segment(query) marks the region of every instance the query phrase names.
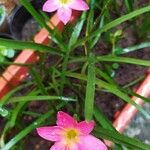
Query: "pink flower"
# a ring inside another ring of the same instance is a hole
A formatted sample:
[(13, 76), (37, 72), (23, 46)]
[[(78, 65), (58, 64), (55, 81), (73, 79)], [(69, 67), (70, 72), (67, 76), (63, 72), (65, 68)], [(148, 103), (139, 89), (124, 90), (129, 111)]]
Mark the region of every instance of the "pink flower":
[(107, 148), (104, 143), (95, 137), (91, 135), (90, 134), (94, 127), (94, 123), (93, 121), (87, 122), (88, 121), (83, 121), (78, 123), (76, 120), (67, 114), (61, 111), (60, 110), (57, 114), (57, 126), (46, 127), (42, 127), (38, 128), (37, 129), (38, 134), (43, 138), (47, 140), (53, 141), (56, 143), (49, 149), (52, 150), (107, 150)]
[(59, 19), (65, 24), (69, 23), (68, 22), (71, 18), (72, 13), (72, 9), (81, 11), (85, 11), (89, 9), (89, 8), (85, 1), (83, 0), (47, 0), (43, 6), (43, 11), (49, 12), (53, 12), (57, 10), (57, 14)]

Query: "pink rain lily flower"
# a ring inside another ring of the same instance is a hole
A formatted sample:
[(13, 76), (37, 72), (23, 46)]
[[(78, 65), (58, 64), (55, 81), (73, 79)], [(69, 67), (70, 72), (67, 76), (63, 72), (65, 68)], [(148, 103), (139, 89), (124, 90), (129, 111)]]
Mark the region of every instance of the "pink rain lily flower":
[(51, 126), (41, 127), (37, 128), (37, 133), (43, 138), (50, 141), (54, 141), (56, 143), (49, 149), (52, 150), (107, 150), (107, 148), (104, 143), (95, 137), (91, 135), (90, 134), (94, 127), (94, 122), (92, 121), (89, 122), (85, 121), (79, 122), (79, 123), (73, 118), (67, 114), (61, 111), (60, 110), (57, 114), (57, 123), (56, 121), (57, 126)]
[(43, 11), (49, 12), (53, 12), (57, 10), (57, 14), (59, 19), (65, 24), (69, 23), (68, 22), (71, 18), (72, 13), (72, 9), (80, 11), (85, 11), (89, 9), (89, 8), (85, 1), (83, 0), (47, 0), (43, 6)]

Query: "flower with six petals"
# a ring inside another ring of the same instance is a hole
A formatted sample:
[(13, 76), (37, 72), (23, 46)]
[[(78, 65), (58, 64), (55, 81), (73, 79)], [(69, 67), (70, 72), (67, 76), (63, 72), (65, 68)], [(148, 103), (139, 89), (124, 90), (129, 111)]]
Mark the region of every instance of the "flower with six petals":
[(89, 122), (85, 121), (79, 122), (79, 123), (73, 118), (67, 114), (61, 111), (60, 110), (57, 114), (57, 123), (56, 121), (57, 126), (51, 126), (41, 127), (37, 128), (37, 133), (43, 138), (47, 140), (55, 142), (55, 144), (49, 149), (52, 150), (107, 150), (107, 148), (104, 143), (92, 135), (90, 135), (90, 132), (93, 130), (94, 126), (94, 122), (92, 121)]
[(71, 18), (72, 13), (72, 9), (80, 11), (85, 11), (89, 9), (89, 8), (85, 1), (83, 0), (48, 0), (44, 3), (43, 7), (43, 11), (49, 12), (53, 12), (57, 10), (57, 15), (60, 20), (65, 24), (69, 23), (68, 22)]

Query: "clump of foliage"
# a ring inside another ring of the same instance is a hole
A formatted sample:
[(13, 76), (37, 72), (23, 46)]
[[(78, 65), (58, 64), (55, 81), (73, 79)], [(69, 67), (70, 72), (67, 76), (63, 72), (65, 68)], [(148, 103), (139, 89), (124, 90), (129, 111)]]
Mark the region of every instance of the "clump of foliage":
[[(146, 102), (150, 100), (133, 92), (130, 87), (142, 79), (135, 81), (125, 86), (118, 85), (114, 79), (115, 73), (121, 63), (125, 63), (133, 65), (138, 65), (146, 67), (150, 67), (150, 61), (122, 56), (125, 54), (150, 46), (150, 42), (147, 42), (147, 38), (143, 37), (144, 40), (136, 45), (128, 46), (124, 48), (119, 45), (119, 40), (121, 40), (124, 35), (124, 29), (118, 29), (120, 24), (127, 22), (138, 32), (139, 24), (137, 26), (137, 20), (141, 17), (147, 19), (150, 9), (150, 5), (140, 8), (134, 6), (135, 2), (127, 0), (121, 3), (125, 11), (120, 15), (120, 4), (116, 1), (109, 0), (101, 1), (89, 0), (90, 10), (82, 14), (76, 23), (67, 25), (62, 33), (56, 29), (52, 29), (46, 24), (47, 17), (42, 13), (36, 11), (28, 1), (24, 0), (20, 0), (20, 1), (40, 25), (40, 26), (48, 30), (51, 41), (48, 45), (37, 44), (32, 42), (26, 42), (4, 39), (0, 38), (0, 44), (5, 47), (18, 50), (29, 48), (36, 51), (40, 55), (40, 60), (38, 64), (25, 64), (29, 68), (30, 78), (21, 85), (11, 91), (2, 98), (0, 104), (0, 113), (5, 119), (5, 125), (1, 135), (0, 144), (2, 150), (15, 149), (21, 149), (27, 143), (23, 140), (30, 133), (38, 127), (42, 125), (53, 125), (56, 121), (56, 117), (57, 111), (65, 110), (71, 114), (78, 120), (95, 120), (96, 124), (96, 127), (93, 134), (99, 138), (109, 140), (115, 143), (115, 147), (111, 149), (132, 149), (149, 150), (150, 146), (136, 139), (128, 137), (116, 131), (111, 122), (99, 107), (95, 103), (95, 93), (98, 91), (106, 92), (115, 95), (127, 103), (129, 103), (138, 109), (145, 117), (150, 118), (150, 114), (132, 100), (130, 96), (135, 95), (141, 98)], [(105, 55), (98, 55), (94, 50), (97, 43), (102, 39), (109, 48), (109, 53)], [(36, 111), (29, 109), (32, 102), (38, 103), (40, 100), (45, 107), (44, 112)], [(26, 116), (31, 117), (33, 122), (24, 123), (23, 118)], [(10, 138), (10, 132), (14, 129), (18, 131)], [(51, 64), (48, 60), (53, 58), (57, 58)], [(112, 18), (114, 10), (116, 12), (116, 16)], [(143, 35), (139, 33), (139, 38)]]

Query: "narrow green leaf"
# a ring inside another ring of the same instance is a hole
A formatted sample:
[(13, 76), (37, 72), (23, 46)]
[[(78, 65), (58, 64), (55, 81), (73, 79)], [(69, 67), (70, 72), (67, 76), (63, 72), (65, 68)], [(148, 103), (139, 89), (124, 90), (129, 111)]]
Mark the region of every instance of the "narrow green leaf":
[(146, 66), (150, 66), (150, 61), (148, 60), (144, 60), (132, 58), (124, 57), (110, 56), (99, 56), (98, 55), (97, 60), (101, 61), (112, 62), (127, 63), (132, 64)]
[(47, 24), (44, 19), (40, 14), (40, 13), (37, 12), (28, 0), (20, 0), (21, 3), (29, 12), (41, 26), (47, 29), (47, 30), (51, 35), (53, 41), (57, 43), (58, 43), (59, 46), (64, 50), (65, 50), (65, 46), (62, 40), (57, 32), (55, 28), (53, 29), (50, 28)]
[(97, 66), (96, 70), (96, 74), (101, 76), (103, 78), (108, 82), (111, 84), (116, 85), (115, 81), (106, 73), (99, 68)]
[(71, 36), (69, 43), (69, 48), (76, 43), (77, 40), (80, 34), (83, 27), (83, 25), (85, 21), (86, 17), (86, 13), (83, 13), (80, 19), (77, 23), (74, 28), (74, 30)]
[(86, 13), (83, 13), (81, 17), (81, 20), (79, 20), (75, 27), (70, 39), (68, 48), (66, 49), (66, 53), (64, 57), (64, 60), (62, 64), (62, 70), (61, 77), (61, 81), (60, 94), (62, 95), (65, 83), (66, 83), (65, 73), (66, 73), (67, 68), (70, 55), (71, 49), (70, 47), (76, 42), (79, 36), (83, 26), (84, 22), (86, 18)]
[(150, 42), (145, 42), (143, 43), (129, 47), (125, 48), (116, 48), (114, 52), (115, 52), (116, 55), (124, 54), (138, 50), (145, 48), (150, 47)]
[[(138, 109), (143, 115), (149, 119), (150, 118), (150, 114), (147, 112), (140, 106), (136, 103), (126, 94), (121, 91), (115, 86), (105, 82), (99, 79), (96, 79), (95, 83), (100, 87), (102, 87), (106, 89), (110, 92), (119, 97), (126, 102), (129, 103)], [(71, 77), (86, 81), (87, 81), (87, 76), (80, 74), (76, 73), (72, 73), (68, 72), (66, 75), (69, 77)]]
[(55, 100), (68, 101), (66, 102), (71, 101), (75, 101), (77, 100), (72, 98), (60, 96), (50, 96), (44, 95), (40, 96), (38, 95), (36, 96), (28, 96), (14, 97), (10, 99), (9, 103), (14, 103), (19, 102), (23, 101), (21, 102), (26, 101), (48, 101)]
[(34, 83), (30, 82), (19, 86), (15, 88), (9, 92), (2, 98), (1, 97), (0, 104), (1, 106), (5, 105), (9, 100), (11, 96), (15, 94), (17, 92), (24, 88), (26, 88)]
[[(136, 65), (147, 66), (149, 67), (150, 65), (150, 61), (148, 60), (144, 60), (132, 58), (124, 57), (117, 56), (107, 55), (103, 55), (105, 56), (100, 56), (96, 57), (98, 63), (98, 61), (106, 62), (104, 61), (108, 62), (112, 62), (125, 63)], [(76, 58), (70, 58), (72, 59), (68, 62), (71, 63), (83, 62), (87, 61), (87, 57), (80, 57)]]
[(94, 112), (94, 116), (98, 122), (103, 128), (115, 131), (117, 130), (112, 126), (112, 124), (108, 119), (107, 117), (106, 119), (106, 117), (101, 110), (101, 109), (95, 106)]
[(43, 83), (42, 79), (40, 75), (36, 70), (35, 68), (30, 68), (30, 72), (34, 80), (37, 85), (37, 86), (41, 92), (42, 94), (47, 95), (48, 95), (48, 93)]
[(145, 79), (145, 75), (143, 75), (138, 78), (130, 82), (123, 86), (123, 89), (126, 89), (135, 85), (139, 83)]
[[(92, 49), (96, 44), (99, 40), (101, 36), (101, 33), (98, 34), (94, 37), (95, 38), (91, 40), (90, 45), (90, 49)], [(103, 15), (102, 17), (101, 15), (101, 19), (99, 24), (99, 28), (102, 28), (104, 25), (104, 21), (105, 15)]]
[[(1, 150), (9, 150), (22, 139), (31, 132), (31, 131), (39, 126), (48, 118), (52, 115), (54, 114), (54, 110), (51, 110), (49, 111), (43, 115), (41, 116), (36, 120), (20, 132), (7, 143), (6, 143), (4, 147), (1, 148)], [(57, 106), (57, 108), (58, 110), (64, 106), (66, 104), (62, 103), (61, 104)]]
[(1, 46), (6, 46), (8, 48), (12, 48), (16, 50), (31, 49), (31, 50), (42, 51), (52, 53), (50, 54), (61, 55), (62, 53), (63, 52), (58, 52), (58, 50), (49, 46), (46, 46), (44, 45), (31, 42), (26, 42), (14, 40), (0, 38), (0, 42)]
[(89, 56), (88, 61), (89, 65), (88, 63), (88, 72), (87, 81), (86, 94), (85, 101), (84, 112), (85, 118), (88, 122), (89, 121), (92, 119), (93, 115), (94, 100), (95, 92), (95, 56), (91, 53)]
[(126, 146), (133, 147), (137, 149), (138, 150), (148, 150), (150, 149), (150, 145), (145, 144), (138, 140), (133, 138), (128, 137), (119, 133), (115, 132), (111, 130), (106, 129), (98, 127), (96, 129), (95, 127), (95, 132), (96, 130), (95, 135), (96, 135), (101, 138), (103, 138), (109, 140), (110, 140), (115, 143), (122, 144)]
[(130, 12), (134, 9), (133, 8), (134, 0), (125, 0), (125, 4), (129, 13)]
[(66, 79), (65, 75), (67, 68), (70, 54), (71, 50), (70, 48), (77, 40), (79, 36), (85, 20), (86, 14), (85, 12), (81, 17), (81, 21), (80, 19), (79, 21), (75, 27), (70, 39), (68, 48), (66, 49), (66, 53), (64, 57), (64, 60), (62, 64), (62, 68), (61, 79), (60, 83), (61, 81), (60, 91), (60, 95), (62, 95), (65, 83), (66, 83)]
[(26, 103), (27, 102), (19, 102), (15, 108), (16, 109), (13, 109), (12, 113), (11, 111), (11, 116), (9, 122), (8, 122), (10, 127), (13, 128), (15, 126), (17, 117), (18, 116), (20, 111), (24, 106)]
[(105, 32), (110, 29), (117, 26), (118, 25), (126, 21), (138, 16), (142, 14), (150, 11), (150, 5), (147, 6), (142, 8), (141, 8), (130, 13), (126, 15), (124, 15), (117, 19), (107, 24), (101, 28), (96, 30), (90, 34), (86, 37), (77, 42), (73, 47), (74, 48), (75, 48), (81, 45), (87, 41), (101, 33)]
[(125, 92), (123, 93), (126, 93), (139, 98), (145, 101), (146, 102), (150, 103), (150, 98), (145, 97), (136, 93), (129, 89), (123, 89), (121, 90)]
[[(102, 127), (106, 129), (113, 130), (115, 132), (117, 132), (116, 129), (115, 129), (110, 121), (109, 119), (108, 121), (108, 119), (101, 110), (101, 109), (96, 106), (95, 105), (94, 112), (94, 116), (97, 121)], [(118, 150), (123, 150), (121, 145), (117, 144), (115, 145), (117, 149)]]

